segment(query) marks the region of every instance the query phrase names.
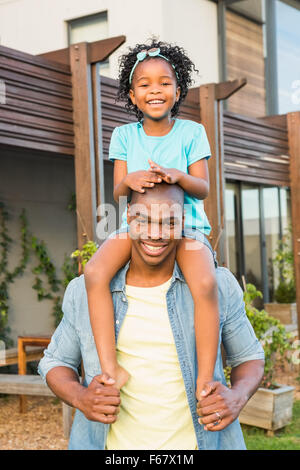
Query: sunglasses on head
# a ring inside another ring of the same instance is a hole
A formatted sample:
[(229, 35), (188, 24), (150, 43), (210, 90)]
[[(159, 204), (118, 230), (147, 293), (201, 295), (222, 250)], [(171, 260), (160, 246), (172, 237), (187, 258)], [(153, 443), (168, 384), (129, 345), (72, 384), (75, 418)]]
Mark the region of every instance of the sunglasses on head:
[(139, 62), (143, 61), (147, 56), (152, 57), (160, 57), (164, 59), (169, 62), (172, 66), (175, 72), (177, 79), (179, 78), (177, 73), (173, 64), (171, 64), (169, 59), (160, 53), (160, 48), (152, 48), (150, 49), (141, 51), (136, 55), (137, 59), (131, 71), (129, 78), (129, 83), (131, 84), (134, 71)]

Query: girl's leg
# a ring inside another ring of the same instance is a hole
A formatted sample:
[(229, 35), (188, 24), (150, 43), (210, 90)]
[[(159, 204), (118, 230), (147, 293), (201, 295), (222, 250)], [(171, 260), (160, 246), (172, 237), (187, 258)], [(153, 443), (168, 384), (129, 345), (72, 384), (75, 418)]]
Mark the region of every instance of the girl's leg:
[(126, 234), (122, 233), (122, 237), (110, 238), (105, 241), (91, 259), (86, 265), (84, 271), (84, 275), (88, 298), (88, 302), (91, 325), (95, 341), (101, 367), (103, 373), (106, 373), (116, 381), (115, 385), (120, 388), (125, 384), (129, 377), (129, 373), (117, 363), (115, 341), (114, 318), (114, 309), (110, 287), (110, 282), (119, 269), (127, 263), (130, 258), (131, 250), (131, 240), (128, 233)]
[[(209, 248), (200, 241), (183, 238), (178, 245), (176, 258), (192, 294), (194, 305), (195, 329), (198, 371), (196, 394), (197, 400), (201, 399), (201, 393), (204, 383), (213, 380), (213, 375), (217, 354), (219, 334), (219, 319), (218, 296), (217, 284), (215, 274), (215, 268), (212, 254)], [(191, 246), (196, 247), (191, 250)]]

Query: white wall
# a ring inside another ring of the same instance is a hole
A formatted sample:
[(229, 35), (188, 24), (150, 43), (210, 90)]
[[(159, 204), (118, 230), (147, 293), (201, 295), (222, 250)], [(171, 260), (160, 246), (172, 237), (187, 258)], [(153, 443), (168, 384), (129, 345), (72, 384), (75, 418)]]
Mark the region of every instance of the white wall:
[(123, 51), (139, 42), (143, 42), (153, 35), (165, 41), (174, 41), (186, 49), (199, 68), (201, 77), (197, 79), (197, 84), (207, 82), (218, 81), (217, 30), (217, 13), (216, 4), (208, 0), (70, 0), (0, 0), (0, 44), (26, 52), (36, 54), (67, 47), (67, 20), (108, 10), (108, 26), (109, 36), (125, 35), (128, 41), (110, 57), (110, 71), (113, 78), (117, 78), (118, 58)]
[(163, 0), (163, 35), (162, 39), (176, 43), (185, 48), (189, 56), (199, 70), (199, 74), (194, 76), (195, 86), (205, 83), (219, 82), (218, 51), (217, 9), (216, 4), (208, 0)]

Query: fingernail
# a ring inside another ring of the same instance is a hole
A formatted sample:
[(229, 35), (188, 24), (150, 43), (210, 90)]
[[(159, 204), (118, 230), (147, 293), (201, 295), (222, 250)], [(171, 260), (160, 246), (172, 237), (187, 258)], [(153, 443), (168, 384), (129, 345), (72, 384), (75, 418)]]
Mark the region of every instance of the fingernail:
[(198, 421), (201, 426), (203, 424), (201, 418), (199, 418)]
[(207, 392), (204, 390), (202, 390), (201, 393), (202, 396), (205, 396)]
[(108, 378), (107, 382), (111, 383), (115, 383), (115, 380), (112, 378)]

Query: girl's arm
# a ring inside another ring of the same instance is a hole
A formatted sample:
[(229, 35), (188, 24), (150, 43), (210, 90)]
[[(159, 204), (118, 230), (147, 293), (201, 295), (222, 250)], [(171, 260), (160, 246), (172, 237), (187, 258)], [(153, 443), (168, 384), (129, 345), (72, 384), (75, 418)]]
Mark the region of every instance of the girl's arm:
[(153, 187), (155, 183), (158, 183), (162, 181), (161, 176), (151, 171), (143, 171), (143, 170), (130, 173), (127, 173), (127, 165), (126, 161), (115, 160), (114, 165), (114, 189), (113, 196), (115, 201), (119, 203), (119, 197), (124, 196), (129, 197), (132, 190), (142, 193), (145, 191), (143, 188), (148, 187)]
[(115, 201), (119, 203), (119, 197), (121, 196), (125, 196), (129, 197), (131, 193), (131, 189), (130, 188), (126, 182), (127, 172), (127, 161), (115, 160), (114, 165), (114, 187), (113, 196)]
[(149, 160), (151, 171), (161, 176), (163, 180), (170, 184), (176, 183), (180, 185), (184, 191), (198, 199), (204, 199), (207, 197), (209, 190), (209, 174), (208, 169), (207, 160), (208, 159), (204, 158), (192, 164), (188, 168), (188, 173), (186, 173), (174, 168), (165, 168), (158, 165), (151, 160)]

